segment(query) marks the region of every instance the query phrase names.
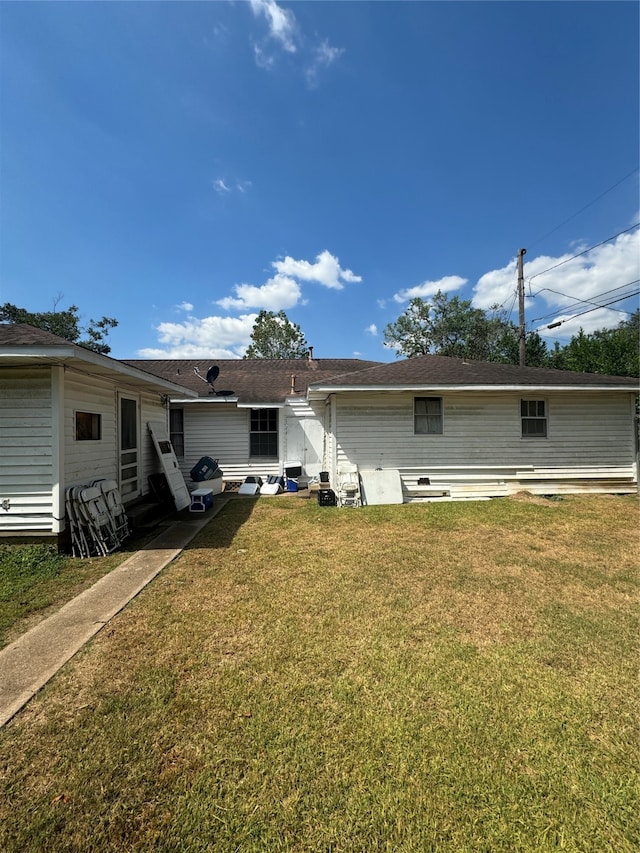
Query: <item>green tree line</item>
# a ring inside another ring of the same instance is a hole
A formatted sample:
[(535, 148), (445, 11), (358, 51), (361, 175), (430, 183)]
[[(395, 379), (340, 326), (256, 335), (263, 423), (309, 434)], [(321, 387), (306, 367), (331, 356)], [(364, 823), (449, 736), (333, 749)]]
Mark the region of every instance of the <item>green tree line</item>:
[[(420, 355), (431, 354), (511, 364), (519, 364), (519, 331), (516, 325), (497, 309), (486, 311), (473, 307), (470, 300), (463, 300), (456, 296), (451, 298), (440, 291), (428, 302), (420, 298), (411, 299), (405, 311), (393, 322), (386, 326), (383, 333), (384, 343), (399, 356), (411, 358)], [(532, 366), (624, 376), (639, 376), (640, 311), (636, 310), (628, 319), (620, 322), (616, 327), (587, 333), (581, 329), (564, 347), (557, 342), (549, 349), (537, 331), (528, 332), (525, 337), (525, 359), (527, 366)]]

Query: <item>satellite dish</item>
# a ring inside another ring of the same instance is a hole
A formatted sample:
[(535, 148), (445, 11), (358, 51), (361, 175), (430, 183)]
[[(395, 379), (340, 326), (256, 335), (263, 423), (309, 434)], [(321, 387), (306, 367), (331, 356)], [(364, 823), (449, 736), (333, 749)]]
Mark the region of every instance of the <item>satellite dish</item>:
[(214, 365), (209, 368), (206, 375), (206, 380), (209, 384), (213, 385), (219, 374), (220, 370), (218, 366)]

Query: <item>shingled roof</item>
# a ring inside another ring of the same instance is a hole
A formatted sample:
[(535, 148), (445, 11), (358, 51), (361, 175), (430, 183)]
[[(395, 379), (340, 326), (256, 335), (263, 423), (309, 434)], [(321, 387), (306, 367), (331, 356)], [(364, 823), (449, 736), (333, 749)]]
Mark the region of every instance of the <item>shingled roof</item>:
[(52, 333), (30, 325), (13, 323), (0, 323), (0, 346), (73, 346), (73, 344), (65, 339)]
[[(197, 393), (199, 397), (216, 400), (231, 397), (242, 405), (278, 405), (293, 396), (305, 397), (310, 382), (325, 381), (335, 376), (348, 374), (381, 365), (381, 363), (356, 359), (230, 359), (146, 360), (125, 360), (124, 363), (185, 387)], [(219, 368), (219, 374), (214, 384), (215, 396), (206, 380), (207, 372), (214, 365)]]
[(494, 363), (432, 355), (426, 355), (392, 363), (374, 366), (355, 373), (351, 372), (325, 380), (319, 377), (311, 383), (310, 391), (330, 391), (342, 389), (362, 389), (426, 388), (433, 389), (494, 388), (512, 388), (517, 389), (531, 387), (594, 389), (607, 389), (620, 388), (632, 391), (638, 387), (638, 380), (630, 377), (623, 377)]

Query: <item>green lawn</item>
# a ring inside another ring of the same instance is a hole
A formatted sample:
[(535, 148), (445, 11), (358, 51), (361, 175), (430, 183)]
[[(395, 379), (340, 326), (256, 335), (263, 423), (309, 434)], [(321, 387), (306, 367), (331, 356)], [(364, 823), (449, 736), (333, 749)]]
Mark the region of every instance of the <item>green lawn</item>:
[(0, 849), (8, 851), (380, 851), (636, 851), (640, 843), (638, 812), (638, 503), (635, 498), (598, 496), (335, 509), (291, 496), (230, 501), (183, 554), (166, 569), (0, 733)]
[(80, 559), (58, 553), (54, 545), (40, 544), (23, 545), (0, 544), (0, 648), (15, 640), (19, 635), (98, 580), (102, 576), (124, 561), (150, 538), (149, 533), (127, 540), (122, 549), (106, 557), (95, 557), (88, 559)]

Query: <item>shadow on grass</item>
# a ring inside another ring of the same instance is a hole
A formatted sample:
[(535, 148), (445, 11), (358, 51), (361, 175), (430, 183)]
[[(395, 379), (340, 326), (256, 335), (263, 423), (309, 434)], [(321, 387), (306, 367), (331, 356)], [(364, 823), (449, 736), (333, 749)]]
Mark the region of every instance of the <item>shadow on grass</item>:
[[(203, 528), (185, 547), (184, 551), (190, 551), (202, 549), (223, 549), (229, 547), (241, 527), (250, 517), (258, 501), (258, 497), (240, 497), (234, 495), (220, 499), (217, 503), (214, 502), (213, 513)], [(175, 516), (176, 520), (194, 521), (194, 516), (188, 510)], [(147, 547), (153, 547), (153, 541), (147, 543)]]

